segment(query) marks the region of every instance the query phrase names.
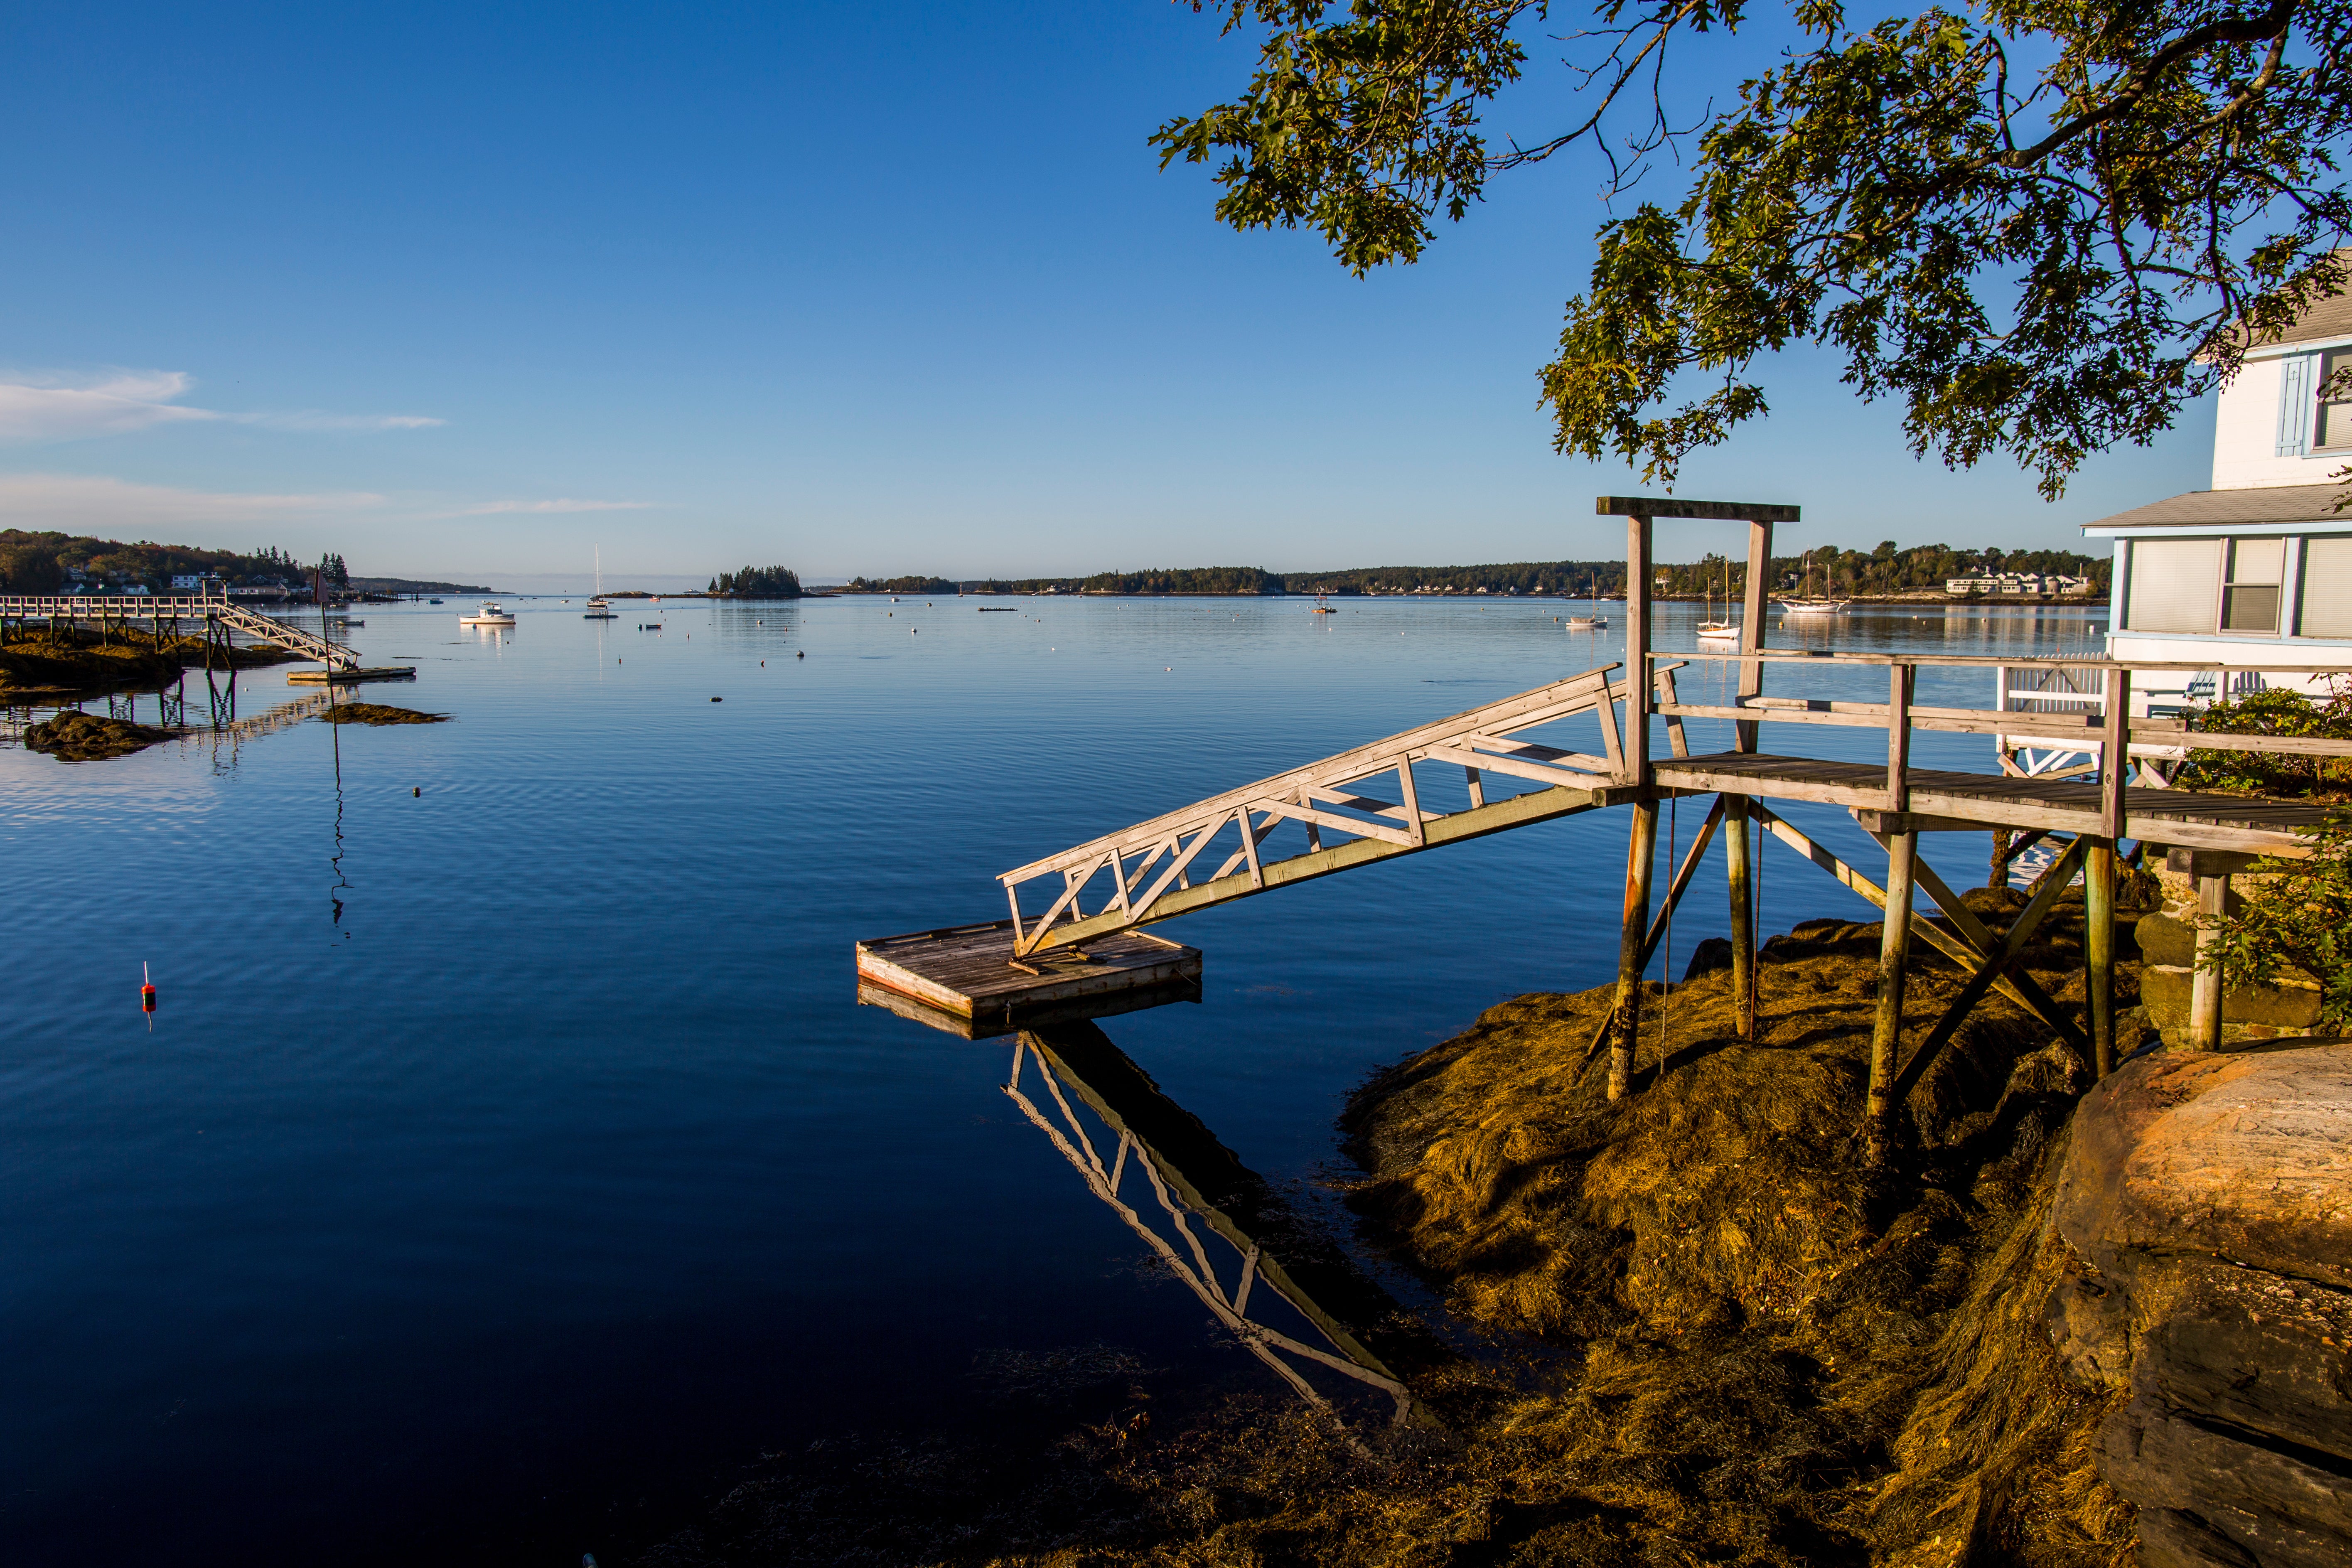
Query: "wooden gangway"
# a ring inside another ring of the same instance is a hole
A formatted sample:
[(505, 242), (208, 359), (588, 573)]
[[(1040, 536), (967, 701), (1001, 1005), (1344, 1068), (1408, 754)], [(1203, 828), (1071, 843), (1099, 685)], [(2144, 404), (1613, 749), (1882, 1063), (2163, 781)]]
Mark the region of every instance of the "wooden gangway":
[[(1627, 520), (1627, 658), (1161, 814), (1003, 873), (1016, 968), (1079, 942), (1367, 864), (1608, 806), (1632, 807), (1616, 1003), (1606, 1029), (1612, 1097), (1629, 1091), (1642, 1001), (1641, 977), (1715, 834), (1725, 835), (1739, 1034), (1753, 1036), (1757, 939), (1752, 861), (1767, 839), (1780, 840), (1885, 910), (1868, 1113), (1872, 1147), (1885, 1149), (1896, 1107), (1974, 1005), (1995, 990), (2035, 1012), (2105, 1073), (2115, 1062), (2115, 882), (2124, 843), (2157, 848), (2197, 880), (2203, 908), (2222, 909), (2229, 878), (2258, 857), (2307, 857), (2326, 811), (2306, 804), (2176, 790), (2153, 761), (2198, 749), (2352, 757), (2352, 742), (2201, 731), (2192, 713), (2131, 713), (2134, 670), (2207, 670), (2203, 664), (1779, 651), (1765, 647), (1772, 527), (1799, 518), (1796, 507), (1602, 496), (1596, 510)], [(1748, 525), (1748, 574), (1737, 653), (1663, 656), (1652, 648), (1652, 531), (1662, 517), (1738, 521)], [(2063, 846), (2034, 897), (2005, 931), (1988, 929), (1916, 856), (1921, 832), (1986, 831)], [(2040, 991), (2016, 961), (2061, 891), (2080, 876), (2084, 887), (2087, 1029)], [(1884, 884), (1811, 841), (1763, 803), (1791, 800), (1844, 806), (1888, 855)], [(1967, 972), (1959, 994), (1906, 1056), (1902, 1006), (1913, 939), (1933, 944)], [(1872, 729), (1885, 736), (1885, 764), (1768, 752), (1759, 745), (1763, 725)], [(1716, 799), (1654, 913), (1651, 908), (1660, 802), (1699, 795)], [(1915, 767), (1910, 753), (1916, 731), (1981, 734), (1993, 740), (2003, 771), (1980, 773)], [(1992, 708), (1936, 706), (1916, 700), (1920, 669), (1980, 666), (1997, 689)], [(1885, 701), (1763, 687), (1768, 669), (1784, 688), (1858, 666), (1875, 669)], [(1736, 667), (1727, 701), (1683, 702), (1675, 672), (1701, 659)], [(2220, 1043), (2220, 978), (2200, 967), (2190, 1016), (2195, 1037)], [(1729, 720), (1733, 750), (1694, 756), (1685, 731), (1689, 719)], [(2037, 747), (2083, 762), (2038, 773), (2011, 760), (2017, 747)], [(1940, 926), (1913, 912), (1914, 889), (1924, 889), (1947, 917)]]
[(358, 656), (348, 647), (217, 595), (0, 595), (0, 623), (36, 619), (121, 625), (143, 619), (159, 637), (166, 622), (194, 621), (219, 631), (234, 630), (316, 660), (336, 673), (359, 669)]

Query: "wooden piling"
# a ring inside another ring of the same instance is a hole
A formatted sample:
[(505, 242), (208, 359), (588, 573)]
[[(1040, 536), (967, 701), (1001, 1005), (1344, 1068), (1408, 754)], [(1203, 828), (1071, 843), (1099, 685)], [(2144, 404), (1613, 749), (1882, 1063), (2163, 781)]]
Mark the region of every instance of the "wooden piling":
[(1641, 1009), (1643, 955), (1647, 927), (1658, 815), (1655, 797), (1646, 795), (1633, 806), (1626, 873), (1617, 989), (1609, 1028), (1610, 1051), (1606, 1098), (1612, 1100), (1622, 1099), (1631, 1087)]
[(1906, 822), (1887, 836), (1889, 858), (1876, 1011), (1871, 1049), (1864, 1132), (1870, 1163), (1884, 1163), (1893, 1150), (1895, 1105), (1893, 1091), (1896, 1072), (1911, 930), (1911, 910), (1917, 831)]
[(1748, 827), (1748, 818), (1747, 796), (1725, 795), (1725, 826), (1732, 954), (1732, 989), (1735, 997), (1737, 1033), (1743, 1040), (1755, 1038), (1755, 907)]
[[(2224, 997), (2222, 975), (2207, 965), (2209, 955), (2219, 941), (2219, 933), (2200, 921), (2194, 942), (2195, 968), (2193, 973), (2190, 1008), (2190, 1044), (2197, 1048), (2210, 1051), (2221, 1048)], [(2196, 877), (2199, 915), (2216, 920), (2226, 912), (2230, 879), (2228, 874), (2216, 874), (2198, 866)]]
[(2116, 1057), (2114, 994), (2114, 936), (2115, 932), (2116, 845), (2112, 838), (2090, 837), (2087, 841), (2084, 872), (2085, 926), (2084, 946), (2095, 1071), (2100, 1079), (2114, 1070)]

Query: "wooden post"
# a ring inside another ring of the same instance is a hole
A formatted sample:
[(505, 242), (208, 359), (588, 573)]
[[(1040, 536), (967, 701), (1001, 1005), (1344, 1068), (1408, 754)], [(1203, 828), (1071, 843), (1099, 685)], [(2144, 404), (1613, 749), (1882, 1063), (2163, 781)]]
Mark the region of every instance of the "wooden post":
[[(1648, 716), (1652, 706), (1651, 628), (1652, 520), (1646, 514), (1627, 519), (1627, 711), (1623, 749), (1625, 782), (1646, 787), (1650, 783)], [(1650, 804), (1654, 831), (1655, 806)]]
[(2125, 793), (2131, 769), (2128, 752), (2130, 672), (2121, 668), (2107, 670), (2104, 734), (2101, 761), (2103, 830), (2111, 855), (2115, 842), (2125, 837), (2126, 818)]
[(1991, 831), (1991, 850), (1986, 888), (1995, 889), (2006, 886), (2010, 876), (2010, 851), (2013, 837), (2010, 828), (1997, 827)]
[[(1750, 521), (1748, 571), (1743, 606), (1740, 646), (1744, 652), (1754, 653), (1763, 648), (1773, 526), (1769, 521)], [(1749, 658), (1741, 662), (1736, 706), (1760, 693), (1762, 662)], [(1758, 750), (1759, 724), (1752, 721), (1738, 721), (1735, 727), (1735, 752), (1752, 752)]]
[[(2205, 966), (2208, 955), (2219, 940), (2219, 933), (2200, 924), (2195, 937), (2190, 1019), (2190, 1044), (2197, 1048), (2211, 1051), (2221, 1047), (2224, 992), (2221, 974)], [(2196, 875), (2199, 914), (2215, 919), (2226, 913), (2230, 879), (2227, 874), (2211, 874), (2200, 866)]]
[(1915, 667), (1899, 661), (1891, 666), (1887, 741), (1886, 812), (1901, 815), (1908, 810), (1907, 787), (1907, 769), (1910, 737), (1910, 711)]
[(1642, 990), (1642, 953), (1646, 934), (1658, 814), (1655, 799), (1646, 795), (1634, 805), (1626, 870), (1617, 989), (1609, 1030), (1611, 1050), (1606, 1095), (1612, 1101), (1622, 1098), (1630, 1089), (1640, 1022)]
[(1755, 1038), (1755, 958), (1753, 888), (1749, 858), (1748, 800), (1744, 795), (1727, 795), (1725, 819), (1727, 864), (1730, 905), (1730, 940), (1732, 947), (1732, 988), (1734, 992), (1738, 1036), (1745, 1040)]
[(2114, 963), (2116, 844), (2111, 837), (2097, 837), (2088, 840), (2084, 871), (2085, 922), (2084, 947), (2085, 973), (2095, 1074), (2103, 1079), (2116, 1067), (2116, 1024), (2114, 1000)]
[(1914, 862), (1917, 845), (1917, 831), (1907, 823), (1888, 835), (1889, 860), (1876, 1010), (1870, 1058), (1864, 1134), (1869, 1163), (1883, 1165), (1893, 1151), (1895, 1106), (1891, 1094), (1897, 1069), (1903, 1005), (1910, 937)]

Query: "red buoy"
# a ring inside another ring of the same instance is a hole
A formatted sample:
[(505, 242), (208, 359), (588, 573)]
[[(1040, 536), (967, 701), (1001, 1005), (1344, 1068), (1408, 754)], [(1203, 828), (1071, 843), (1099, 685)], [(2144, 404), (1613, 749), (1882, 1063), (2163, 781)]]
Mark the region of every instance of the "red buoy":
[(157, 1009), (157, 992), (149, 977), (147, 965), (142, 962), (142, 984), (141, 990), (141, 1008), (143, 1013), (153, 1014)]

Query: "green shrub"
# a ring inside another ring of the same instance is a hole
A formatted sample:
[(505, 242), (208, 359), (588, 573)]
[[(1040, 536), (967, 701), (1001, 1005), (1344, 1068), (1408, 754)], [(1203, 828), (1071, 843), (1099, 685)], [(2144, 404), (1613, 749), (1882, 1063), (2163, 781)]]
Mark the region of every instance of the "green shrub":
[(2263, 879), (2241, 885), (2238, 911), (2221, 917), (2200, 917), (2199, 923), (2219, 935), (2200, 963), (2221, 974), (2228, 985), (2271, 984), (2290, 977), (2315, 980), (2322, 989), (2321, 1026), (2333, 1032), (2352, 1034), (2352, 816), (2335, 817), (2317, 833), (2314, 856), (2306, 860), (2262, 859), (2251, 868)]
[[(2352, 758), (2270, 754), (2193, 748), (2175, 782), (2179, 786), (2206, 790), (2243, 791), (2276, 796), (2300, 796), (2352, 793)], [(2318, 703), (2298, 690), (2267, 689), (2210, 704), (2196, 716), (2196, 728), (2209, 732), (2352, 740), (2352, 685), (2332, 677), (2328, 700)]]

